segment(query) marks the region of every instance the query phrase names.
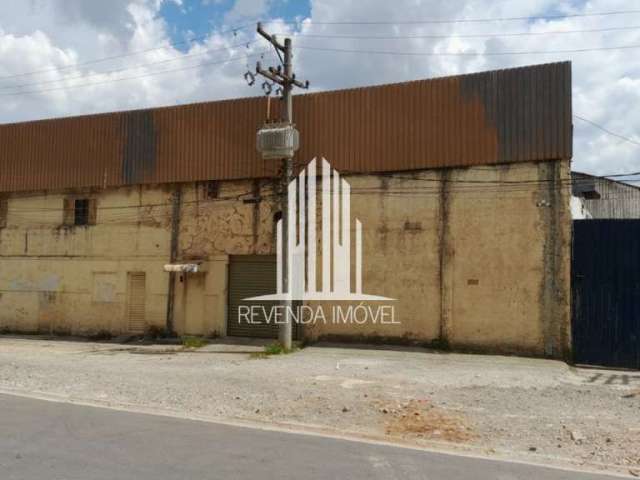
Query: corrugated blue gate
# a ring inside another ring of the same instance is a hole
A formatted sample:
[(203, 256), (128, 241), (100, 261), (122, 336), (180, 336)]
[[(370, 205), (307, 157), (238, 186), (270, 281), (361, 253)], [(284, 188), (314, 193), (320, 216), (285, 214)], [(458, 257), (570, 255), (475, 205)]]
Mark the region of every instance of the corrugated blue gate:
[(585, 364), (640, 369), (640, 220), (608, 220), (574, 220), (572, 271), (572, 324), (574, 359), (576, 363)]

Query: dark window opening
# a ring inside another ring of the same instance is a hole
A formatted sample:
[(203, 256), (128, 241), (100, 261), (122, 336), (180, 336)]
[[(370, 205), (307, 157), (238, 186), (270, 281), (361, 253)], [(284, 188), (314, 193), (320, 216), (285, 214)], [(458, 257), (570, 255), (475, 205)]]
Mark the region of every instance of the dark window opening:
[(94, 198), (77, 198), (72, 196), (64, 199), (63, 220), (63, 225), (68, 227), (77, 226), (87, 226), (96, 224), (97, 210), (97, 200)]
[(209, 180), (207, 181), (200, 181), (195, 183), (196, 188), (197, 192), (197, 198), (205, 200), (218, 198), (220, 186), (219, 182), (216, 180)]
[(90, 203), (89, 199), (76, 199), (74, 207), (74, 225), (78, 226), (89, 225), (89, 211)]
[(206, 185), (207, 193), (207, 198), (212, 199), (218, 198), (219, 192), (219, 184), (216, 180), (212, 180), (207, 182), (207, 187)]
[(583, 192), (583, 196), (585, 199), (596, 200), (601, 199), (601, 195), (597, 191), (593, 190), (595, 191), (587, 191)]
[(8, 200), (6, 199), (0, 198), (0, 229), (5, 228), (7, 225), (8, 207)]

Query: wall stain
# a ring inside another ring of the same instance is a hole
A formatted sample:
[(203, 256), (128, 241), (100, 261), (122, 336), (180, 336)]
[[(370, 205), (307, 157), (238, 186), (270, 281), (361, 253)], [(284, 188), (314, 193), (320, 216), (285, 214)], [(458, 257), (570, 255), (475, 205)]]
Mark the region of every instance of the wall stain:
[(389, 184), (390, 182), (388, 176), (380, 176), (380, 188), (381, 192), (378, 196), (379, 205), (378, 203), (379, 218), (383, 221), (377, 230), (380, 235), (380, 242), (381, 252), (385, 252), (387, 250), (387, 246), (389, 229), (385, 212), (385, 195), (389, 188)]
[(539, 305), (543, 332), (544, 352), (547, 357), (558, 357), (558, 351), (563, 349), (564, 339), (563, 329), (560, 320), (562, 316), (559, 306), (562, 301), (559, 279), (561, 272), (561, 266), (559, 260), (562, 254), (560, 250), (561, 243), (558, 237), (560, 233), (560, 192), (560, 166), (559, 162), (543, 162), (538, 165), (538, 175), (541, 185), (538, 206), (540, 218), (545, 237), (543, 247), (543, 274), (541, 278)]
[(253, 205), (252, 218), (252, 225), (253, 247), (253, 253), (256, 254), (258, 250), (259, 231), (260, 221), (260, 197), (261, 187), (259, 178), (252, 181), (252, 196), (254, 201)]
[(447, 285), (446, 271), (453, 256), (449, 243), (450, 239), (450, 189), (451, 171), (446, 169), (440, 172), (439, 191), (438, 240), (440, 304), (440, 331), (439, 342), (444, 349), (449, 345), (450, 331), (450, 320), (449, 302), (451, 293), (450, 291), (451, 285)]
[(144, 182), (145, 178), (152, 176), (155, 170), (156, 165), (157, 147), (157, 132), (154, 121), (153, 111), (140, 111), (128, 112), (122, 116), (121, 127), (124, 132), (123, 159), (122, 164), (122, 181), (126, 184), (134, 184)]

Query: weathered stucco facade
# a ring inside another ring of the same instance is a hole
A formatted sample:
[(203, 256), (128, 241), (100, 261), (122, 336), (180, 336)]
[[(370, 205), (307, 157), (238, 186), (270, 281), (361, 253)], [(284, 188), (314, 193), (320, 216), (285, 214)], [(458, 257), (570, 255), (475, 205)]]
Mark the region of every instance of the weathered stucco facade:
[[(570, 357), (570, 160), (572, 155), (571, 64), (564, 62), (535, 66), (296, 96), (293, 113), (302, 141), (295, 160), (298, 170), (313, 158), (325, 157), (351, 186), (350, 216), (361, 221), (363, 292), (393, 299), (394, 323), (317, 322), (301, 329), (307, 338), (344, 338), (391, 342), (417, 342), (463, 349)], [(268, 102), (262, 97), (0, 125), (0, 328), (12, 331), (88, 334), (106, 331), (114, 334), (164, 330), (180, 334), (276, 336), (274, 328), (248, 330), (238, 324), (240, 301), (276, 291), (276, 226), (280, 208), (277, 182), (279, 163), (260, 158), (255, 146), (255, 132), (264, 121)], [(347, 285), (346, 262), (336, 255), (332, 272), (343, 271), (339, 286)], [(279, 102), (273, 102), (272, 118), (278, 118)]]
[[(398, 324), (333, 325), (319, 323), (305, 328), (304, 336), (433, 343), (456, 348), (566, 357), (570, 349), (570, 261), (569, 160), (346, 176), (352, 188), (351, 215), (363, 222), (363, 286), (366, 292), (393, 298)], [(169, 276), (163, 269), (170, 259), (173, 192), (180, 190), (177, 260), (184, 262), (202, 262), (205, 272), (176, 276), (174, 325), (178, 334), (226, 335), (229, 257), (233, 255), (273, 255), (275, 251), (275, 218), (279, 209), (271, 180), (242, 180), (6, 194), (6, 225), (0, 229), (0, 330), (85, 334), (108, 331), (113, 334), (130, 333), (128, 274), (145, 272), (144, 327), (165, 327)], [(96, 225), (64, 226), (64, 199), (76, 196), (93, 197), (97, 206)]]

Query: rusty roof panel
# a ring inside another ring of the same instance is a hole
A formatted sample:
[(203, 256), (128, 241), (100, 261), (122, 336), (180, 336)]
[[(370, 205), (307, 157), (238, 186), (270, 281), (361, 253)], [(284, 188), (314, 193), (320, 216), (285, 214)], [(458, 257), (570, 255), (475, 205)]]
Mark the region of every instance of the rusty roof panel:
[[(301, 134), (301, 149), (296, 156), (302, 163), (322, 155), (341, 171), (366, 172), (407, 170), (571, 158), (572, 152), (571, 93), (571, 64), (564, 62), (457, 76), (346, 90), (297, 95), (294, 102), (294, 118)], [(255, 148), (255, 132), (266, 116), (266, 99), (262, 97), (221, 101), (179, 106), (0, 125), (0, 192), (81, 187), (104, 187), (143, 183), (161, 183), (202, 180), (268, 177), (276, 174), (277, 162), (261, 160)], [(279, 101), (272, 100), (272, 116), (278, 116)]]

